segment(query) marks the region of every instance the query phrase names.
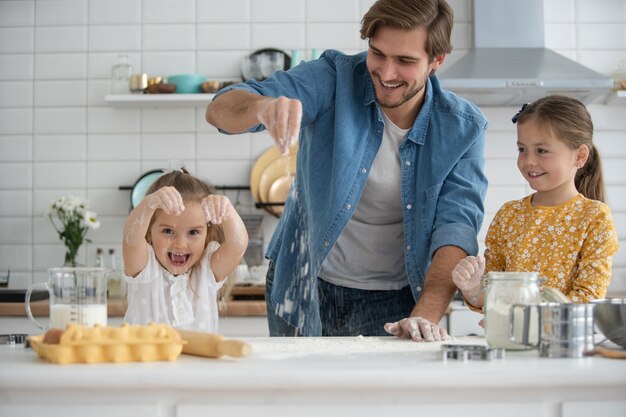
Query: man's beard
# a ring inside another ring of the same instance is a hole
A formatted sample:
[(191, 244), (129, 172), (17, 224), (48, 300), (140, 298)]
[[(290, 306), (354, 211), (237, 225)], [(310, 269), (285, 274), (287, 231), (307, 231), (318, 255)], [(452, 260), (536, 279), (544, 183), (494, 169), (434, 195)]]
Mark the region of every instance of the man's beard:
[(404, 93), (400, 101), (391, 103), (382, 101), (377, 98), (379, 105), (384, 108), (396, 108), (401, 106), (413, 98), (424, 88), (424, 83), (423, 85), (418, 86), (412, 90), (410, 90)]

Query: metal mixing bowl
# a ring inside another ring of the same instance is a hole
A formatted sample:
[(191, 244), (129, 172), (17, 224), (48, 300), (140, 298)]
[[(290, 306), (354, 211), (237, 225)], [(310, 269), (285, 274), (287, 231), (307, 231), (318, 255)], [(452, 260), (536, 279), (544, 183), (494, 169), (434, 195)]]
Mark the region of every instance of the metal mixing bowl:
[(597, 327), (608, 339), (626, 349), (626, 299), (618, 299), (608, 299), (595, 302), (594, 316)]

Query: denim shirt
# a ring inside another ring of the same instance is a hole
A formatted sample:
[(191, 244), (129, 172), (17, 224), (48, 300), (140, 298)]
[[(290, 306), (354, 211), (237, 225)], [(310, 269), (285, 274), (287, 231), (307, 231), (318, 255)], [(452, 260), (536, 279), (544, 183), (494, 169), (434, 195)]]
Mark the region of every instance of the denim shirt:
[[(233, 89), (241, 89), (266, 96), (296, 98), (302, 102), (303, 113), (297, 158), (297, 171), (292, 189), (266, 254), (275, 265), (270, 302), (275, 312), (304, 335), (315, 336), (322, 335), (316, 281), (322, 264), (356, 208), (367, 180), (369, 171), (382, 140), (384, 121), (376, 102), (372, 81), (365, 62), (366, 54), (348, 55), (328, 50), (319, 59), (302, 63), (287, 72), (279, 71), (263, 82), (250, 81), (223, 89), (216, 96)], [(478, 253), (477, 234), (482, 224), (487, 180), (483, 171), (484, 160), (483, 153), (487, 120), (476, 106), (441, 88), (438, 78), (434, 75), (428, 78), (424, 103), (399, 151), (402, 168), (401, 191), (405, 239), (404, 244), (405, 266), (414, 299), (418, 300), (423, 290), (425, 275), (434, 252), (442, 246), (454, 245), (473, 255)], [(263, 125), (256, 125), (250, 132), (263, 130)]]

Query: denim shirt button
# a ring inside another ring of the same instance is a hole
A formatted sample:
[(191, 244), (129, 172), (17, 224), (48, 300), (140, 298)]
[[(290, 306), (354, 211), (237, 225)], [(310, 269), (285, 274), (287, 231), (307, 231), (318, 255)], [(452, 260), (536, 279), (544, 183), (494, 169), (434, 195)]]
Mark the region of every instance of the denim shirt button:
[(405, 164), (408, 166), (412, 165), (410, 164), (412, 163), (408, 160), (404, 162), (406, 163)]
[(367, 171), (367, 169), (365, 168), (361, 168), (360, 172), (363, 174), (365, 174)]
[(407, 204), (406, 208), (409, 210), (412, 209), (412, 205), (411, 204)]
[(406, 248), (406, 250), (411, 250), (411, 246), (409, 245), (407, 245)]
[(417, 286), (416, 289), (416, 291), (420, 292), (422, 289), (422, 287), (421, 286)]
[(327, 247), (329, 246), (329, 241), (325, 240), (323, 243), (324, 246)]
[(351, 205), (350, 203), (347, 203), (345, 206), (346, 209), (350, 210), (352, 206)]

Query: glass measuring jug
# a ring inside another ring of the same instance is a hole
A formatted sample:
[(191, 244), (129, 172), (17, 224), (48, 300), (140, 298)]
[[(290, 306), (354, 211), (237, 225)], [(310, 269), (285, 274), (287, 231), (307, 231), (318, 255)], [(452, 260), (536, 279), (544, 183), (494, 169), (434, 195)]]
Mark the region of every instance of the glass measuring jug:
[(527, 305), (540, 303), (540, 297), (539, 278), (537, 272), (490, 272), (487, 276), (487, 284), (484, 309), (485, 313), (485, 339), (490, 346), (496, 348), (503, 348), (511, 350), (521, 350), (530, 349), (530, 346), (512, 341), (510, 335), (515, 335), (517, 340), (521, 340), (521, 334), (537, 335), (538, 320), (529, 320), (531, 328), (520, 327), (512, 328), (514, 322), (521, 323), (521, 319), (513, 321), (510, 313), (511, 307), (516, 304)]
[(31, 292), (36, 289), (45, 289), (49, 291), (50, 319), (49, 328), (59, 328), (64, 329), (69, 324), (78, 324), (86, 326), (92, 326), (98, 324), (102, 326), (107, 326), (107, 278), (109, 270), (105, 268), (77, 267), (50, 268), (47, 283), (37, 283), (29, 286), (25, 298), (26, 314), (40, 329), (47, 329), (33, 317), (30, 304)]

